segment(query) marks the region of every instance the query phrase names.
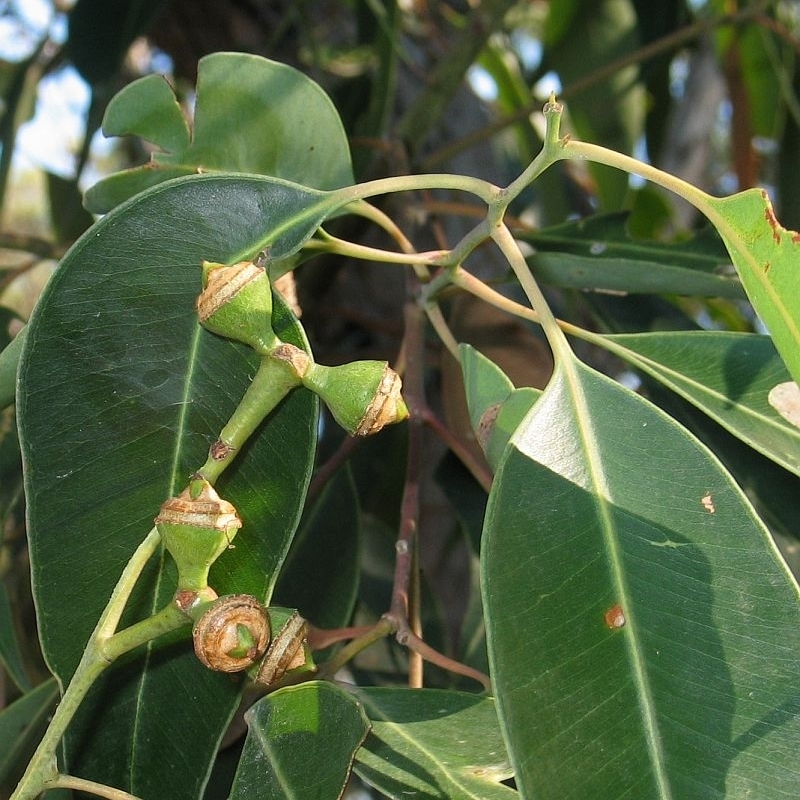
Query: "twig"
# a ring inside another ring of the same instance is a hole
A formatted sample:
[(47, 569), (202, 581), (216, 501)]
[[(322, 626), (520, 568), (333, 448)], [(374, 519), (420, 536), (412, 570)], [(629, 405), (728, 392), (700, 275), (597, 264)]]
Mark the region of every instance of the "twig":
[(122, 790), (89, 780), (69, 775), (62, 774), (51, 781), (47, 782), (43, 788), (46, 790), (58, 788), (79, 790), (85, 792), (110, 800), (140, 800), (138, 797)]
[[(408, 621), (411, 610), (409, 595), (414, 564), (419, 518), (419, 496), (422, 465), (423, 427), (422, 413), (425, 407), (424, 390), (424, 372), (423, 311), (416, 302), (408, 302), (404, 310), (405, 332), (403, 349), (406, 361), (404, 391), (404, 396), (410, 412), (407, 464), (403, 495), (401, 503), (401, 515), (396, 546), (396, 556), (390, 613), (394, 617)], [(411, 685), (420, 684), (420, 664), (411, 663), (409, 667), (409, 681)]]

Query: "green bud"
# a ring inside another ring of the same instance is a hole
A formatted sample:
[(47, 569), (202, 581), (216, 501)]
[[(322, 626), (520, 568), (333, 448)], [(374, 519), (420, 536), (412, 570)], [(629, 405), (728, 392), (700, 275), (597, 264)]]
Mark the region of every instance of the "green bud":
[(203, 290), (197, 300), (197, 310), (200, 323), (207, 329), (224, 337), (245, 343), (263, 355), (276, 346), (279, 341), (271, 328), (272, 300), (272, 290), (269, 278), (264, 268), (251, 262), (241, 262), (228, 266), (204, 260), (202, 264), (203, 274)]
[(302, 379), (303, 385), (318, 394), (329, 408), (334, 418), (350, 435), (363, 436), (378, 432), (386, 425), (405, 420), (410, 414), (401, 394), (402, 383), (399, 376), (386, 362), (370, 361), (359, 361), (333, 367), (311, 364)]
[(171, 498), (162, 505), (155, 522), (166, 548), (176, 563), (178, 570), (178, 586), (180, 590), (199, 591), (207, 588), (209, 567), (229, 547), (242, 523), (233, 505), (219, 497), (211, 484), (201, 478), (195, 478), (178, 497)]

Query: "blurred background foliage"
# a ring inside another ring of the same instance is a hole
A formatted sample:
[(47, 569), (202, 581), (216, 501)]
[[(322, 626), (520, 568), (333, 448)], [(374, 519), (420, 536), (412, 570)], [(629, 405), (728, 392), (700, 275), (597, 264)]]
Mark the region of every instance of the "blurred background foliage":
[[(461, 172), (506, 185), (537, 155), (542, 131), (540, 109), (552, 90), (566, 103), (565, 132), (634, 155), (714, 193), (726, 194), (755, 185), (766, 187), (786, 228), (800, 228), (800, 195), (794, 186), (800, 171), (800, 3), (795, 0), (184, 0), (10, 0), (0, 5), (0, 345), (18, 331), (59, 258), (94, 219), (82, 204), (82, 193), (104, 175), (149, 160), (146, 142), (104, 138), (100, 127), (110, 97), (134, 79), (157, 71), (168, 78), (190, 118), (198, 58), (217, 51), (245, 51), (290, 64), (308, 74), (330, 94), (342, 117), (350, 140), (356, 180), (420, 171)], [(485, 492), (436, 439), (430, 441), (423, 526), (423, 568), (431, 599), (427, 632), (432, 643), (477, 666), (482, 666), (481, 621), (474, 580)], [(403, 325), (404, 274), (397, 269), (318, 256), (297, 272), (304, 324), (320, 361), (333, 363), (360, 358), (396, 358)], [(548, 171), (514, 206), (515, 228), (533, 244), (541, 228), (606, 212), (627, 212), (624, 232), (618, 216), (609, 217), (609, 237), (683, 242), (704, 225), (690, 207), (625, 173), (568, 163)], [(599, 293), (589, 285), (549, 287), (555, 311), (605, 331), (710, 328), (760, 330), (742, 297), (692, 299), (676, 295)], [(359, 447), (350, 465), (362, 513), (363, 567), (359, 596), (361, 614), (381, 613), (390, 583), (394, 535), (402, 483), (404, 431), (397, 429)], [(797, 479), (762, 458), (603, 354), (580, 353), (609, 373), (638, 386), (692, 429), (699, 429), (761, 506), (790, 559), (797, 559), (797, 546), (789, 531)], [(452, 297), (447, 310), (455, 335), (476, 345), (520, 385), (543, 386), (550, 374), (551, 358), (537, 331), (466, 297)], [(0, 569), (7, 590), (0, 597), (20, 625), (34, 631), (27, 590), (22, 489), (12, 410), (7, 408), (0, 423), (0, 509), (4, 536)], [(389, 200), (387, 209), (421, 248), (451, 246), (483, 210), (441, 191)], [(456, 365), (431, 342), (428, 398), (432, 412), (471, 445)], [(507, 267), (483, 249), (469, 267), (482, 278), (504, 283)], [(340, 234), (369, 242), (375, 233), (355, 219)], [(341, 445), (332, 430), (320, 445), (321, 462)]]

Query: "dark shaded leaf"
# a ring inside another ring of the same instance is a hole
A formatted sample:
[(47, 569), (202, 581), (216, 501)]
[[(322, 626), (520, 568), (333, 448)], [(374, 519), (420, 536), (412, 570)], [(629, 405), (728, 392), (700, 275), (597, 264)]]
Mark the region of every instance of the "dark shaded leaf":
[(25, 765), (42, 735), (58, 699), (58, 687), (56, 681), (51, 679), (41, 684), (21, 697), (0, 712), (0, 790), (19, 778), (24, 770)]
[(527, 260), (541, 281), (567, 287), (590, 290), (632, 293), (665, 293), (669, 294), (742, 298), (745, 294), (733, 271), (727, 252), (713, 229), (709, 228), (689, 240), (671, 243), (631, 238), (626, 227), (627, 213), (609, 213), (555, 226), (519, 237), (534, 246), (537, 251)]
[[(61, 682), (67, 681), (126, 561), (150, 528), (162, 501), (180, 490), (205, 459), (207, 449), (239, 401), (258, 363), (254, 353), (199, 328), (193, 305), (200, 288), (200, 260), (232, 261), (257, 252), (272, 238), (277, 252), (287, 252), (314, 229), (303, 217), (322, 195), (287, 184), (253, 177), (203, 176), (160, 185), (103, 218), (69, 251), (32, 316), (20, 370), (20, 427), (23, 441), (33, 583), (44, 655)], [(89, 696), (67, 738), (67, 768), (145, 797), (196, 798), (220, 738), (237, 703), (238, 686), (227, 677), (206, 671), (196, 660), (182, 632), (170, 645), (160, 644), (114, 668)], [(297, 523), (313, 459), (317, 408), (316, 397), (303, 390), (292, 394), (257, 433), (219, 483), (219, 491), (239, 509), (245, 528), (212, 570), (212, 584), (219, 593), (246, 592), (267, 600)], [(151, 613), (167, 602), (176, 588), (173, 564), (162, 555), (151, 561), (132, 600), (128, 622)], [(281, 336), (302, 346), (305, 337), (278, 299), (274, 323)], [(182, 746), (187, 731), (192, 731), (192, 748)]]
[(346, 625), (352, 614), (358, 591), (360, 554), (360, 511), (357, 494), (350, 469), (346, 466), (328, 483), (316, 503), (306, 511), (285, 562), (274, 595), (274, 604), (296, 609), (317, 627), (334, 628)]
[(249, 730), (229, 800), (293, 800), (297, 798), (320, 800), (338, 800), (344, 790), (354, 756), (369, 731), (369, 723), (361, 706), (352, 695), (329, 683), (314, 682), (280, 690), (262, 699), (246, 715)]

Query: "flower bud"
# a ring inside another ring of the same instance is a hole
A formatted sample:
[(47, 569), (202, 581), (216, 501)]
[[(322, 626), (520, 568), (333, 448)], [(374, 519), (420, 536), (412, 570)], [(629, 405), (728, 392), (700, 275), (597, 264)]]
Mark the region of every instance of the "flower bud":
[(386, 425), (401, 421), (408, 417), (409, 411), (401, 395), (402, 382), (399, 376), (386, 362), (370, 361), (358, 361), (334, 367), (312, 364), (302, 379), (304, 385), (319, 395), (329, 408), (334, 418), (350, 435), (363, 436), (378, 432)]
[(272, 287), (265, 269), (251, 262), (242, 262), (229, 266), (212, 262), (204, 261), (202, 265), (203, 273), (203, 290), (197, 300), (197, 310), (200, 323), (207, 329), (217, 334), (246, 344), (263, 355), (279, 343), (271, 327), (272, 301)]
[(196, 655), (203, 664), (210, 669), (223, 672), (237, 672), (249, 668), (264, 654), (270, 642), (271, 628), (266, 608), (252, 595), (239, 594), (223, 596), (212, 602), (193, 627), (193, 642)]
[(180, 590), (197, 591), (206, 589), (209, 569), (219, 555), (227, 549), (242, 524), (234, 506), (221, 498), (207, 481), (196, 477), (181, 494), (166, 501), (154, 521), (165, 545), (178, 567), (178, 586)]
[(295, 610), (273, 607), (267, 608), (273, 633), (271, 640), (262, 659), (253, 669), (251, 673), (256, 682), (273, 689), (278, 687), (296, 677), (313, 671), (315, 667), (308, 644), (308, 626), (306, 620)]

